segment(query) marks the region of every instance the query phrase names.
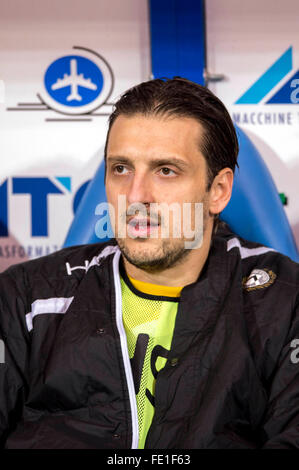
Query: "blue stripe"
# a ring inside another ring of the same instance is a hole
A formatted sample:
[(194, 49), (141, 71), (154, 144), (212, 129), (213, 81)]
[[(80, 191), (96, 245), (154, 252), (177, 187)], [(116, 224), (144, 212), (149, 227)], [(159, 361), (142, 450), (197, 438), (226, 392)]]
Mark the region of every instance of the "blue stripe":
[(204, 81), (205, 57), (204, 0), (150, 0), (151, 53), (152, 61), (152, 73), (154, 78), (181, 76), (188, 79), (203, 85)]

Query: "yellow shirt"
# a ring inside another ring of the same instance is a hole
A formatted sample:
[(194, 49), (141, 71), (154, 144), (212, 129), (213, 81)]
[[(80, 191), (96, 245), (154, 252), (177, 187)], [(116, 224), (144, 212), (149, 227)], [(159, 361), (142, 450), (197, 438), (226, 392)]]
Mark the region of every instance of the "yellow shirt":
[(171, 345), (180, 293), (183, 287), (175, 287), (155, 285), (135, 280), (124, 273), (121, 279), (123, 314), (123, 322), (127, 337), (127, 341), (135, 386), (137, 404), (139, 428), (139, 449), (144, 448), (146, 438), (154, 413), (155, 382), (158, 372), (165, 366)]

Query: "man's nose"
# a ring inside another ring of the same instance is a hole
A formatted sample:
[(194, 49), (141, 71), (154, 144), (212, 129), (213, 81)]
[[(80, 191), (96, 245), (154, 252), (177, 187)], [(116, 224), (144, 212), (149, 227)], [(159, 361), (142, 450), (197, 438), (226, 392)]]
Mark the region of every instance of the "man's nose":
[(129, 204), (138, 203), (142, 203), (144, 204), (148, 203), (153, 202), (152, 188), (151, 186), (150, 179), (147, 174), (141, 173), (137, 174), (136, 172), (132, 180), (131, 180), (129, 189), (127, 195)]

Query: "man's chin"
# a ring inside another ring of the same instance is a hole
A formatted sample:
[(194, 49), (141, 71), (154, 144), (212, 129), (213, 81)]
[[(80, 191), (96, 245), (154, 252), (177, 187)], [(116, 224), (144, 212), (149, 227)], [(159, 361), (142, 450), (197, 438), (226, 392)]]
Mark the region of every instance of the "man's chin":
[[(134, 239), (135, 243), (122, 239), (117, 240), (120, 249), (125, 259), (134, 266), (148, 272), (160, 272), (175, 266), (181, 262), (189, 252), (182, 246), (172, 246), (168, 243), (157, 240), (149, 239), (139, 239)], [(155, 243), (144, 243), (147, 242), (151, 242), (155, 241)]]

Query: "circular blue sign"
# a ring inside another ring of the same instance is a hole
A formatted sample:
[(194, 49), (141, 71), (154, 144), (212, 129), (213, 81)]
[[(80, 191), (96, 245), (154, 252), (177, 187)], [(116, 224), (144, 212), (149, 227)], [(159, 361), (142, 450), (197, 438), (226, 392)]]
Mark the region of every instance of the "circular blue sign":
[(76, 107), (80, 107), (88, 104), (94, 101), (99, 95), (103, 88), (104, 79), (101, 71), (97, 65), (89, 59), (81, 56), (71, 55), (59, 58), (50, 65), (46, 71), (44, 79), (46, 89), (49, 95), (57, 102), (65, 106)]

